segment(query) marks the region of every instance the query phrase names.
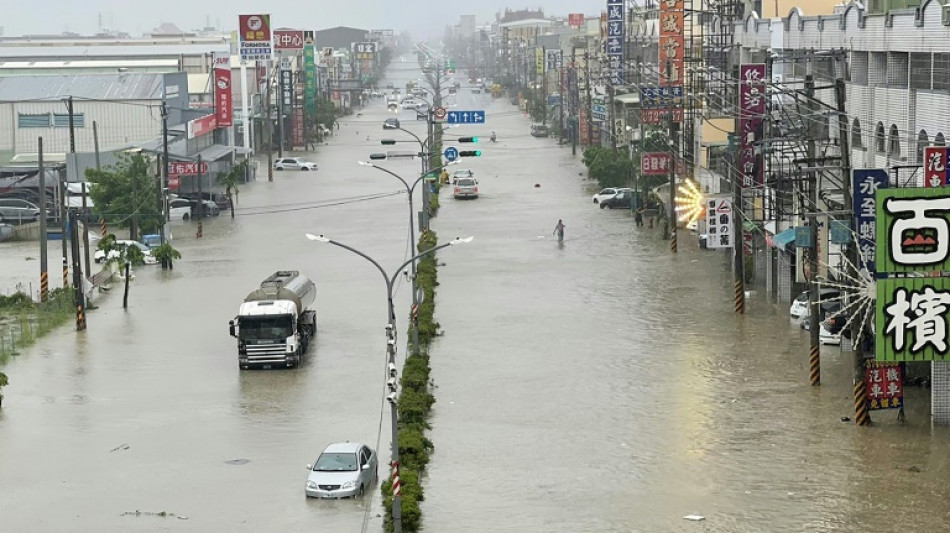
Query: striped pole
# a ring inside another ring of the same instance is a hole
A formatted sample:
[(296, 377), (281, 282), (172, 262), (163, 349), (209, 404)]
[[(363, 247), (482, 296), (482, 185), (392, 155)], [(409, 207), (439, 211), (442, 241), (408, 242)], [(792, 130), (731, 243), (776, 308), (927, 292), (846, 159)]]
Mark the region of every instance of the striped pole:
[(677, 244), (677, 232), (675, 220), (672, 225), (672, 228), (670, 240), (670, 248), (672, 253), (678, 253)]
[(107, 225), (105, 219), (101, 217), (99, 220), (100, 228), (100, 238), (104, 238), (108, 233), (108, 230)]
[(76, 311), (76, 325), (77, 331), (81, 331), (86, 329), (86, 322), (84, 312), (84, 306), (78, 303)]
[(734, 284), (735, 288), (735, 314), (744, 314), (745, 307), (744, 302), (745, 302), (744, 293), (744, 283), (742, 279), (737, 279)]
[(871, 420), (869, 414), (867, 392), (865, 381), (862, 379), (856, 379), (854, 387), (855, 424), (859, 426), (871, 426)]
[[(68, 261), (65, 256), (63, 259), (63, 288), (69, 288), (69, 274)], [(65, 239), (65, 234), (64, 237)]]
[(196, 235), (196, 238), (202, 238), (203, 234), (203, 232), (202, 221), (199, 219)]
[(401, 496), (401, 484), (399, 476), (398, 469), (399, 464), (397, 460), (392, 462), (393, 477), (393, 481), (392, 488), (394, 497)]
[(810, 351), (809, 360), (810, 386), (820, 386), (820, 350), (818, 345), (812, 345)]
[(48, 299), (49, 287), (48, 272), (45, 271), (41, 272), (40, 285), (40, 292), (41, 302), (46, 302)]

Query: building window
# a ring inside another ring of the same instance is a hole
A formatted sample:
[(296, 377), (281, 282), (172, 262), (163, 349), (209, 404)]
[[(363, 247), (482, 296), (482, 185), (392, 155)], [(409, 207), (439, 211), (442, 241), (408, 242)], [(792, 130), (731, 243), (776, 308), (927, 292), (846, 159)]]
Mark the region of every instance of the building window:
[(887, 52), (887, 66), (886, 70), (887, 78), (887, 87), (894, 88), (899, 88), (906, 89), (908, 86), (908, 77), (909, 55), (907, 52)]
[(899, 132), (897, 126), (892, 124), (889, 132), (888, 155), (892, 157), (900, 157), (901, 153), (900, 145)]
[(871, 86), (885, 86), (888, 80), (887, 71), (887, 53), (883, 52), (871, 52), (870, 55), (869, 76), (868, 83)]
[(864, 86), (868, 85), (868, 71), (869, 57), (868, 52), (856, 52), (852, 52), (850, 73), (852, 83), (855, 84)]
[(851, 149), (863, 149), (863, 142), (861, 128), (859, 120), (856, 117), (853, 121), (851, 128)]
[(925, 130), (921, 130), (918, 135), (916, 154), (918, 163), (923, 161), (924, 148), (929, 145), (929, 136)]
[(876, 152), (883, 154), (886, 149), (886, 143), (885, 136), (884, 127), (882, 122), (878, 122), (875, 131), (875, 146)]
[[(53, 127), (69, 127), (69, 114), (59, 114), (53, 113)], [(74, 127), (79, 128), (84, 127), (84, 113), (74, 113), (73, 116)]]
[(910, 53), (910, 89), (931, 90), (931, 80), (933, 69), (933, 65), (932, 58), (930, 53)]
[(950, 92), (950, 78), (947, 74), (950, 70), (950, 53), (933, 53), (933, 70), (936, 75), (933, 80), (933, 88), (935, 91)]
[(47, 128), (51, 126), (51, 116), (49, 113), (41, 114), (28, 114), (18, 113), (17, 122), (18, 128)]
[(935, 137), (934, 141), (934, 145), (937, 146), (946, 146), (946, 142), (943, 134), (942, 133), (938, 133)]

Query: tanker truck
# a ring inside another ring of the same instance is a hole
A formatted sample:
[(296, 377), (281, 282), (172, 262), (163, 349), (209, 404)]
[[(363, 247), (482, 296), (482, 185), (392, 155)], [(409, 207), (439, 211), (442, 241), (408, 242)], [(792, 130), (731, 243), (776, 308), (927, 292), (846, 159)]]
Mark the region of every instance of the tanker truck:
[(243, 369), (252, 368), (293, 367), (299, 364), (307, 349), (310, 339), (316, 334), (316, 311), (310, 308), (316, 297), (315, 283), (297, 271), (278, 271), (265, 279), (258, 288), (249, 293), (240, 307), (238, 315), (228, 323), (230, 335), (238, 339), (239, 366)]

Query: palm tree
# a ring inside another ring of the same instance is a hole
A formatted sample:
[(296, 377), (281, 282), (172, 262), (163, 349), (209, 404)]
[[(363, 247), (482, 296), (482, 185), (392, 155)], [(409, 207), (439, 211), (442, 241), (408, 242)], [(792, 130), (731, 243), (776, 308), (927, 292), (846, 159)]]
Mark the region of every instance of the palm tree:
[(170, 243), (166, 242), (152, 249), (152, 256), (160, 262), (164, 268), (173, 269), (173, 261), (181, 258), (182, 257), (180, 252), (172, 247)]
[(123, 302), (123, 308), (127, 310), (131, 273), (131, 267), (145, 264), (145, 257), (142, 251), (136, 246), (121, 246), (117, 245), (114, 234), (111, 234), (101, 239), (98, 245), (98, 249), (104, 252), (108, 264), (114, 264), (120, 267), (124, 266), (124, 276), (125, 280)]
[(228, 172), (218, 174), (217, 179), (218, 183), (226, 188), (226, 193), (228, 200), (232, 220), (235, 216), (234, 209), (233, 195), (239, 193), (238, 186), (247, 171), (247, 159), (238, 164), (233, 166)]

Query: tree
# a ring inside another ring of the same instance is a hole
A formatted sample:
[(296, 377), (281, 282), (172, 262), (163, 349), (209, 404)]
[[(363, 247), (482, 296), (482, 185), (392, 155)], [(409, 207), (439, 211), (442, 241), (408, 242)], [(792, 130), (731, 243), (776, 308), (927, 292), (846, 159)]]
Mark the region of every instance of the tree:
[(182, 257), (180, 252), (172, 247), (170, 243), (166, 242), (151, 250), (152, 256), (160, 262), (163, 266), (163, 268), (173, 269), (173, 262), (181, 258)]
[(238, 185), (245, 174), (247, 170), (247, 159), (237, 165), (233, 166), (227, 173), (218, 173), (217, 182), (225, 187), (231, 213), (231, 219), (235, 218), (233, 196), (239, 192)]
[(92, 184), (88, 192), (98, 214), (108, 220), (110, 225), (129, 228), (130, 240), (137, 240), (138, 230), (148, 233), (156, 231), (164, 221), (160, 191), (148, 157), (140, 154), (129, 156), (123, 156), (116, 164), (101, 170), (92, 168), (86, 170), (86, 179)]
[(124, 276), (125, 280), (123, 302), (123, 308), (127, 309), (131, 274), (131, 267), (145, 264), (145, 257), (142, 251), (136, 246), (125, 246), (117, 244), (115, 234), (110, 234), (99, 240), (98, 249), (104, 251), (107, 264), (114, 264), (124, 269)]
[(0, 372), (0, 407), (2, 407), (3, 394), (2, 393), (2, 388), (8, 385), (9, 384), (8, 377), (2, 372)]

